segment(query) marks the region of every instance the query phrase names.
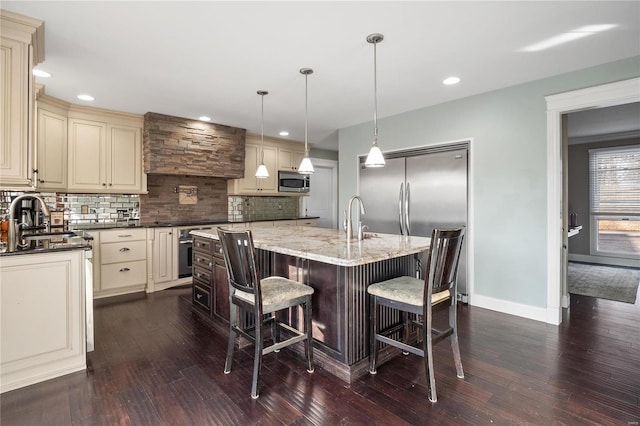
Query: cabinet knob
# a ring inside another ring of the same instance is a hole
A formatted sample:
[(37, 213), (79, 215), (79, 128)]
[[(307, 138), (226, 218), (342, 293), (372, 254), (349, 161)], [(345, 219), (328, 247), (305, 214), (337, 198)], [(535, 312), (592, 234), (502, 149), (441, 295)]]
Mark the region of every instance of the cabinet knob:
[(118, 271), (122, 272), (126, 272), (130, 271), (130, 269), (126, 267), (122, 268)]
[(106, 186), (106, 183), (102, 183), (102, 186)]
[(109, 186), (112, 186), (114, 184), (110, 183), (109, 182)]
[(46, 182), (42, 179), (38, 179), (38, 182), (43, 183), (44, 183)]

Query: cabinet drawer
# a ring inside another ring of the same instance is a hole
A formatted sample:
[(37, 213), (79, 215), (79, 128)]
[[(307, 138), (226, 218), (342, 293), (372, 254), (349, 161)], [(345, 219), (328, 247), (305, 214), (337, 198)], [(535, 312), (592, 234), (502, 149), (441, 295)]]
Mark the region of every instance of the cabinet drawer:
[(194, 304), (198, 305), (203, 308), (205, 308), (210, 314), (211, 306), (211, 293), (206, 289), (200, 286), (194, 285), (193, 288), (193, 300)]
[(105, 264), (120, 262), (126, 262), (146, 259), (146, 241), (130, 241), (126, 242), (122, 242), (101, 244), (100, 248), (101, 252), (100, 257), (101, 258), (100, 263), (104, 265)]
[(146, 262), (145, 260), (131, 262), (115, 263), (101, 266), (101, 290), (123, 287), (126, 287), (135, 285), (146, 284), (147, 279)]
[(222, 252), (222, 247), (220, 241), (216, 240), (212, 240), (214, 244), (213, 252), (213, 256), (223, 260), (224, 262), (224, 256)]
[(210, 271), (212, 270), (213, 262), (213, 258), (211, 254), (207, 254), (193, 251), (193, 259), (192, 263), (195, 268), (197, 266), (204, 269)]
[(212, 281), (212, 277), (213, 275), (211, 270), (202, 268), (197, 266), (196, 265), (193, 269), (193, 281), (195, 282), (199, 282), (207, 285), (211, 285)]
[(212, 253), (214, 249), (214, 240), (210, 239), (202, 238), (195, 238), (193, 244), (193, 249), (199, 251), (207, 253)]
[(105, 243), (122, 242), (138, 240), (146, 240), (146, 229), (130, 229), (128, 228), (126, 229), (110, 231), (101, 231), (100, 236), (101, 243)]

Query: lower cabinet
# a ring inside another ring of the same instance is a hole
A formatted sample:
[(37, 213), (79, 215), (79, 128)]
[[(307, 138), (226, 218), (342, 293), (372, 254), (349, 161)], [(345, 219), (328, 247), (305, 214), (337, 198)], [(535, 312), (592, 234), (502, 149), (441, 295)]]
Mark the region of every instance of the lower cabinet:
[(85, 254), (84, 249), (37, 254), (26, 254), (2, 257), (0, 261), (0, 310), (2, 317), (0, 324), (0, 392), (5, 392), (77, 371), (86, 369), (86, 310), (93, 308), (85, 306)]
[(193, 305), (207, 314), (228, 323), (230, 310), (229, 305), (229, 299), (228, 278), (225, 264), (219, 241), (199, 237), (195, 236), (193, 246)]
[(146, 229), (134, 229), (125, 228), (98, 232), (94, 233), (94, 298), (98, 298), (141, 291), (145, 290), (147, 283), (147, 244)]

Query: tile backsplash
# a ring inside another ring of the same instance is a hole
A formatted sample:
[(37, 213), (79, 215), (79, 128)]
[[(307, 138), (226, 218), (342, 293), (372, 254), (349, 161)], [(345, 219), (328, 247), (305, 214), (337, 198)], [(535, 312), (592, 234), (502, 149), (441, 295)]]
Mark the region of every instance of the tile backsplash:
[[(52, 211), (63, 211), (65, 223), (70, 229), (77, 225), (86, 225), (97, 224), (101, 226), (137, 220), (139, 213), (139, 195), (117, 194), (75, 194), (53, 193), (39, 193)], [(23, 193), (21, 192), (0, 191), (0, 215), (5, 216), (9, 215), (9, 208), (12, 198)]]
[(280, 219), (286, 219), (299, 217), (300, 206), (300, 197), (276, 197), (254, 196), (228, 196), (228, 216), (230, 221), (250, 221)]

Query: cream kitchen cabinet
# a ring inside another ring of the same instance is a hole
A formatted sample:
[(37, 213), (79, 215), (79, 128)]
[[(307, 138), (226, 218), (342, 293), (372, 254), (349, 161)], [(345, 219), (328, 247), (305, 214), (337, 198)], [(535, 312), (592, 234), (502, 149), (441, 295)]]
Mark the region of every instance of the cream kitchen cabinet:
[(86, 365), (87, 336), (90, 332), (87, 326), (87, 315), (92, 315), (92, 306), (86, 306), (85, 279), (85, 250), (74, 250), (45, 253), (36, 253), (2, 257), (0, 263), (0, 310), (2, 314), (0, 325), (0, 392), (8, 391), (77, 371), (84, 370)]
[(41, 96), (36, 100), (37, 122), (36, 138), (37, 142), (37, 189), (42, 190), (67, 190), (67, 167), (68, 163), (67, 158), (68, 154), (67, 133), (68, 128), (67, 117), (69, 104), (51, 97)]
[(179, 232), (176, 228), (155, 228), (153, 231), (154, 235), (153, 246), (153, 277), (154, 285), (161, 283), (173, 281), (178, 279), (177, 262), (177, 251)]
[[(68, 188), (69, 192), (106, 192), (141, 193), (146, 192), (146, 176), (143, 172), (142, 157), (142, 117), (131, 117), (127, 114), (112, 113), (106, 114), (95, 114), (72, 107), (69, 116), (68, 127), (69, 161)], [(119, 115), (129, 116), (120, 120)]]
[(245, 146), (245, 174), (243, 179), (233, 179), (228, 181), (228, 194), (235, 194), (266, 195), (278, 195), (277, 178), (277, 149), (265, 145), (264, 150), (264, 163), (267, 168), (269, 173), (269, 177), (265, 179), (256, 179), (255, 173), (261, 161), (261, 149), (260, 144), (255, 144), (247, 142)]
[(146, 229), (121, 228), (92, 233), (94, 254), (94, 297), (98, 298), (141, 291), (144, 291), (147, 284), (147, 234)]
[(264, 137), (264, 161), (269, 173), (269, 179), (256, 179), (254, 175), (260, 162), (260, 155), (261, 135), (247, 134), (245, 148), (245, 174), (243, 179), (229, 179), (228, 184), (228, 195), (260, 195), (271, 196), (275, 195), (292, 196), (299, 195), (295, 193), (279, 193), (278, 188), (278, 170), (296, 171), (304, 155), (304, 145), (300, 143), (271, 137)]
[(291, 149), (287, 148), (278, 148), (278, 170), (289, 171), (297, 171), (299, 166), (301, 162), (304, 157), (304, 151), (295, 151)]
[(0, 9), (0, 66), (2, 77), (0, 81), (1, 108), (0, 119), (0, 189), (7, 190), (13, 189), (18, 190), (33, 189), (35, 185), (33, 173), (34, 163), (34, 80), (31, 74), (32, 67), (44, 60), (44, 26), (42, 21)]

